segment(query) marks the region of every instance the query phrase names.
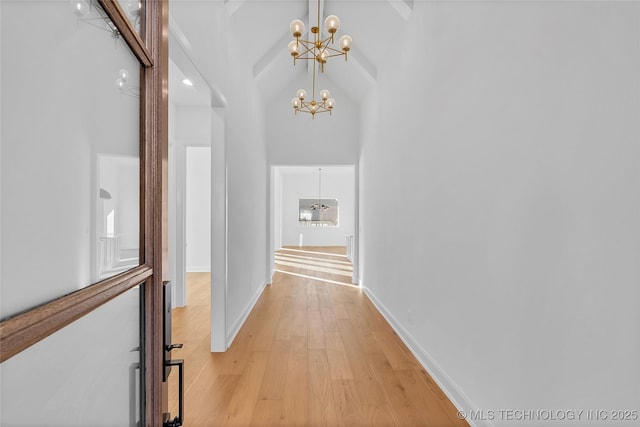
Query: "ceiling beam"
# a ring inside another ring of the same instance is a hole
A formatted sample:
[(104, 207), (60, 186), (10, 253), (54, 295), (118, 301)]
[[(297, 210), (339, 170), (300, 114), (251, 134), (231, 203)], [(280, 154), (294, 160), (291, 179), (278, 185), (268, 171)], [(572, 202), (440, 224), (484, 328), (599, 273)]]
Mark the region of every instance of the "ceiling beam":
[(253, 64), (253, 76), (255, 80), (265, 71), (269, 68), (277, 61), (282, 61), (284, 57), (288, 56), (293, 66), (293, 60), (288, 53), (287, 46), (291, 39), (290, 33), (286, 33), (273, 45), (265, 53), (260, 59)]
[(229, 16), (231, 16), (237, 12), (244, 4), (247, 0), (224, 0), (224, 3), (227, 9)]
[(216, 107), (226, 107), (227, 103), (226, 98), (218, 86), (209, 81), (203, 74), (193, 60), (191, 44), (186, 36), (173, 17), (169, 15), (169, 31), (170, 55), (171, 59), (177, 67), (191, 79), (198, 80), (204, 83), (198, 85), (199, 87), (206, 86), (210, 92), (211, 100), (211, 106)]
[(362, 52), (358, 51), (354, 54), (349, 54), (349, 61), (355, 62), (360, 70), (365, 74), (369, 76), (373, 81), (377, 80), (377, 68)]
[(390, 4), (406, 22), (408, 20), (413, 10), (413, 6), (414, 0), (387, 0)]

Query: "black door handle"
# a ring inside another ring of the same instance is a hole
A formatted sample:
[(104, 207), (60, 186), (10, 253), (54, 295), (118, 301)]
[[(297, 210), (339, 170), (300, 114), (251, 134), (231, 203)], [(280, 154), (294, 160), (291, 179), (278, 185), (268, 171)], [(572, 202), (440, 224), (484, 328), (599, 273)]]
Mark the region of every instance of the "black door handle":
[[(178, 415), (172, 420), (170, 420), (170, 414), (165, 414), (165, 420), (162, 427), (181, 427), (184, 419), (184, 359), (178, 359), (176, 360), (169, 360), (165, 362), (165, 366), (177, 366), (179, 374), (178, 389), (178, 399), (179, 404)], [(177, 344), (181, 347), (182, 347), (182, 344)]]
[(184, 345), (180, 343), (178, 344), (174, 344), (166, 345), (165, 347), (165, 351), (169, 352), (173, 350), (174, 349), (178, 348), (182, 348), (183, 346)]

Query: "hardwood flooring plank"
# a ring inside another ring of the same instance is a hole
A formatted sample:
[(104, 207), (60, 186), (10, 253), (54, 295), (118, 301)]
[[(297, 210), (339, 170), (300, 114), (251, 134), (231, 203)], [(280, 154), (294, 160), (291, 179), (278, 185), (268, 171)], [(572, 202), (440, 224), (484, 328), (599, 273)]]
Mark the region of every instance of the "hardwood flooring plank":
[(332, 380), (331, 385), (334, 405), (336, 410), (337, 426), (341, 426), (350, 427), (360, 425), (363, 419), (362, 405), (360, 399), (357, 388), (353, 380)]
[[(394, 426), (401, 427), (394, 418), (391, 408), (387, 403), (382, 404), (370, 405), (364, 405), (361, 410), (363, 418), (361, 424), (361, 425), (373, 427), (389, 427)], [(447, 427), (446, 425), (441, 427)]]
[(282, 408), (282, 401), (278, 400), (259, 400), (256, 405), (252, 421), (248, 426), (255, 427), (270, 427), (282, 425), (283, 421)]
[(308, 349), (325, 349), (325, 340), (321, 314), (319, 310), (311, 310), (307, 312), (308, 316)]
[(347, 311), (344, 303), (340, 302), (336, 302), (333, 306), (333, 310), (334, 314), (336, 320), (349, 319), (350, 317)]
[(293, 320), (295, 312), (295, 296), (290, 296), (285, 297), (281, 312), (276, 329), (275, 339), (282, 340), (287, 340), (291, 338), (293, 324)]
[(245, 427), (251, 423), (258, 399), (263, 377), (264, 377), (270, 353), (253, 351), (249, 360), (247, 366), (240, 378), (227, 407), (224, 413), (224, 426), (230, 426)]
[(342, 340), (341, 335), (337, 333), (325, 333), (326, 352), (331, 379), (338, 380), (353, 380), (353, 375), (349, 362), (347, 358)]
[(333, 402), (329, 367), (326, 352), (325, 350), (308, 349), (309, 383), (308, 390), (309, 425), (318, 426), (333, 426), (337, 424), (337, 416)]
[(331, 307), (322, 307), (320, 311), (321, 318), (322, 320), (322, 324), (323, 330), (325, 334), (338, 333), (338, 328), (337, 328), (335, 315)]
[(259, 396), (259, 400), (281, 400), (283, 396), (289, 363), (288, 362), (291, 344), (290, 341), (279, 340), (275, 340), (272, 347), (269, 357), (266, 371), (262, 380)]
[[(461, 427), (469, 424), (457, 419), (455, 407), (413, 356), (364, 293), (357, 287), (339, 285), (320, 281), (333, 276), (326, 273), (297, 268), (312, 279), (276, 272), (272, 285), (265, 289), (226, 353), (210, 353), (209, 316), (210, 293), (209, 274), (188, 273), (187, 307), (173, 310), (173, 341), (183, 343), (185, 348), (174, 350), (173, 358), (185, 358), (185, 427), (230, 426), (297, 426), (404, 427), (408, 426)], [(318, 258), (318, 263), (345, 263), (344, 248), (287, 248), (289, 259)], [(169, 381), (169, 408), (175, 417), (177, 404), (176, 388), (177, 374), (171, 374)]]
[(238, 383), (240, 377), (236, 375), (221, 375), (213, 379), (206, 378), (199, 380), (205, 385), (199, 393), (190, 393), (185, 396), (184, 410), (185, 414), (184, 426), (203, 426), (209, 424), (209, 421), (217, 419), (224, 416), (224, 408), (228, 405), (234, 390)]
[(308, 418), (308, 403), (309, 367), (307, 337), (293, 337), (290, 350), (286, 380), (282, 402), (283, 426), (305, 426)]
[(395, 372), (406, 392), (405, 394), (415, 411), (424, 422), (425, 427), (456, 426), (468, 426), (465, 422), (455, 417), (452, 419), (442, 406), (439, 398), (429, 389), (424, 387), (424, 384), (418, 376), (418, 372), (411, 370), (401, 370)]
[(276, 299), (272, 303), (273, 305), (261, 311), (259, 320), (260, 324), (258, 327), (252, 349), (255, 351), (269, 351), (274, 340), (275, 335), (280, 313), (280, 305)]
[(420, 369), (419, 363), (393, 330), (384, 330), (380, 329), (373, 332), (373, 334), (380, 347), (394, 370), (409, 369)]
[(406, 391), (395, 372), (384, 356), (372, 355), (369, 360), (377, 380), (385, 394), (395, 420), (398, 425), (404, 427), (425, 425), (425, 421), (423, 421), (412, 405), (407, 395)]
[(346, 356), (349, 362), (355, 383), (359, 395), (363, 405), (375, 406), (386, 405), (386, 397), (369, 363), (364, 363), (367, 359), (367, 355), (360, 344), (357, 333), (349, 320), (343, 320), (339, 323)]

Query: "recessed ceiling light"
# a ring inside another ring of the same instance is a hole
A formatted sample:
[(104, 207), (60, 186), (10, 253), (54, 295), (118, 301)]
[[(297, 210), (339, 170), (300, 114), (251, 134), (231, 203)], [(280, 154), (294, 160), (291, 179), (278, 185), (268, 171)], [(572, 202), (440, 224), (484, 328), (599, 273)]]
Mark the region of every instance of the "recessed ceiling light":
[(187, 78), (186, 78), (182, 80), (182, 83), (187, 86), (193, 86), (193, 84), (191, 80)]

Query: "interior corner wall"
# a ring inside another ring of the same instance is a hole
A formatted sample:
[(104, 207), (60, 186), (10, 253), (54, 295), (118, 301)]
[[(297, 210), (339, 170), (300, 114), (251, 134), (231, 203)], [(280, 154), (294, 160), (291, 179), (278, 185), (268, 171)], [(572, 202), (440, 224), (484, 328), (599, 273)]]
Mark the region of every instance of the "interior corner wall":
[[(258, 99), (251, 100), (251, 89), (239, 80), (225, 92), (230, 100), (227, 110), (226, 138), (228, 202), (227, 231), (228, 246), (227, 271), (227, 325), (228, 343), (232, 341), (265, 286), (270, 280), (265, 269), (267, 262), (267, 236), (268, 232), (266, 219), (268, 215), (267, 181), (268, 177), (266, 151), (266, 119)], [(247, 126), (247, 117), (251, 117), (251, 125)]]
[[(362, 124), (360, 223), (364, 288), (461, 409), (497, 410), (533, 410), (607, 410), (608, 418), (587, 425), (611, 425), (611, 409), (639, 410), (640, 404), (640, 175), (640, 79), (640, 5), (636, 2), (415, 2), (402, 42), (379, 72), (379, 102)], [(473, 421), (473, 425), (555, 425), (552, 419), (505, 420), (502, 413), (493, 412), (495, 418)]]
[[(268, 215), (266, 133), (266, 103), (261, 98), (253, 73), (253, 69), (237, 39), (228, 36), (234, 27), (233, 16), (228, 13), (227, 3), (222, 2), (172, 2), (171, 13), (177, 23), (189, 21), (189, 26), (181, 28), (194, 52), (213, 52), (216, 61), (203, 60), (193, 64), (206, 79), (210, 87), (215, 89), (218, 99), (224, 106), (224, 147), (215, 147), (226, 159), (217, 159), (225, 164), (224, 174), (226, 178), (225, 199), (225, 224), (213, 224), (213, 231), (226, 228), (226, 276), (220, 294), (225, 300), (224, 326), (226, 334), (222, 341), (230, 345), (269, 280), (266, 274), (268, 229), (266, 219)], [(213, 242), (216, 251), (220, 251), (219, 242)], [(195, 15), (202, 19), (192, 19)]]
[(355, 180), (353, 167), (322, 167), (322, 198), (333, 198), (338, 199), (339, 207), (339, 219), (337, 227), (318, 227), (300, 226), (298, 221), (299, 199), (314, 199), (318, 197), (318, 168), (312, 167), (306, 168), (297, 167), (293, 168), (281, 168), (281, 216), (282, 246), (346, 246), (346, 235), (354, 236), (355, 204)]
[(283, 246), (282, 214), (282, 206), (283, 204), (282, 199), (283, 195), (282, 193), (283, 189), (282, 180), (283, 180), (282, 173), (282, 168), (272, 166), (271, 168), (272, 186), (271, 184), (272, 214), (273, 216), (271, 221), (271, 226), (273, 227), (272, 238), (273, 247), (270, 248), (272, 252), (277, 250)]
[[(177, 105), (169, 101), (169, 197), (170, 201), (169, 208), (169, 230), (170, 236), (169, 275), (173, 284), (174, 296), (172, 300), (174, 307), (181, 307), (187, 304), (186, 297), (186, 283), (185, 272), (191, 270), (198, 270), (207, 271), (206, 262), (200, 262), (200, 268), (187, 265), (187, 208), (186, 204), (187, 180), (187, 162), (186, 153), (187, 147), (209, 147), (212, 143), (211, 117), (212, 108), (204, 106)], [(206, 234), (198, 234), (198, 239), (203, 241), (206, 237)], [(210, 256), (208, 260), (210, 266)]]

